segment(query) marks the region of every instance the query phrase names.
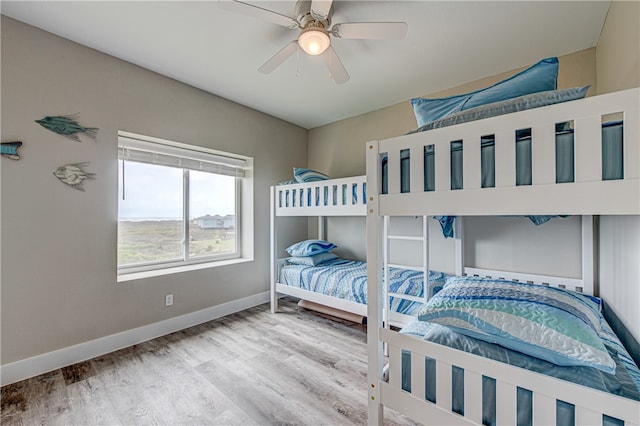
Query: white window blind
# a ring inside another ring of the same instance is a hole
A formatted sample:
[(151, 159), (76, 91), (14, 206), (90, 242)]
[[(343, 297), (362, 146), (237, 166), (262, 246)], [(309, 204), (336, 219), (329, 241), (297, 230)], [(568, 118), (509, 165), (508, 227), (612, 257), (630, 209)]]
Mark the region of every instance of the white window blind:
[(243, 177), (247, 162), (243, 159), (173, 146), (145, 141), (119, 136), (118, 158), (125, 161), (132, 161), (207, 172), (238, 177)]

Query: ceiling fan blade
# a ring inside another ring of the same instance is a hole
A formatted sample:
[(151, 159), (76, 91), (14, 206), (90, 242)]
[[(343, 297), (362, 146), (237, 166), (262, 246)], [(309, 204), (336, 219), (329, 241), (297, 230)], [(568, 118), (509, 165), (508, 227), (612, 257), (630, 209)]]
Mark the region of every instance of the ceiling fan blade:
[(296, 52), (298, 46), (296, 41), (292, 41), (284, 47), (260, 67), (258, 71), (264, 74), (268, 74), (270, 73), (294, 53)]
[(323, 21), (328, 17), (333, 1), (334, 0), (312, 0), (311, 3), (310, 10), (311, 16), (315, 19), (319, 21)]
[(343, 23), (334, 25), (331, 30), (332, 35), (345, 39), (392, 39), (399, 40), (405, 37), (408, 27), (407, 23), (403, 22), (366, 22), (362, 23)]
[(327, 50), (322, 54), (320, 56), (327, 67), (332, 77), (337, 84), (342, 84), (349, 80), (350, 77), (336, 53), (332, 46), (329, 46)]
[(219, 7), (223, 9), (235, 12), (256, 18), (292, 29), (299, 28), (298, 22), (294, 19), (288, 16), (280, 14), (276, 12), (243, 2), (235, 0), (218, 0)]

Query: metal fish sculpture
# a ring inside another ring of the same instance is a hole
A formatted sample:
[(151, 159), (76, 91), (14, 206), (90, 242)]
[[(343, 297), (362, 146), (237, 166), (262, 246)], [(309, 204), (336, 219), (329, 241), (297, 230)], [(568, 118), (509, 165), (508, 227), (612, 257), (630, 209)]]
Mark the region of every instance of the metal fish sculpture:
[(81, 142), (78, 136), (79, 133), (83, 133), (95, 140), (98, 128), (92, 128), (84, 127), (77, 122), (77, 114), (64, 116), (47, 116), (39, 120), (34, 121), (47, 129), (77, 142)]
[(21, 146), (22, 146), (22, 142), (18, 141), (8, 142), (1, 143), (0, 148), (0, 154), (4, 157), (9, 158), (13, 160), (20, 160), (20, 156), (16, 150)]
[(52, 174), (62, 182), (76, 189), (84, 192), (83, 182), (87, 179), (95, 179), (95, 174), (86, 172), (83, 168), (89, 165), (91, 163), (85, 162), (83, 163), (68, 164), (60, 167)]

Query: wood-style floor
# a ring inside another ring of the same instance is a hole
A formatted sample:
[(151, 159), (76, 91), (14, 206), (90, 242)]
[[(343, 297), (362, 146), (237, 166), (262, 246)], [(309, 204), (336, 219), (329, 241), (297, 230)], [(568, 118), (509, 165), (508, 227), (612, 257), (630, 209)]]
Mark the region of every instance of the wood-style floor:
[[(367, 422), (366, 327), (297, 308), (294, 300), (283, 300), (280, 313), (274, 315), (263, 305), (84, 362), (4, 387), (1, 391), (1, 425), (63, 424), (68, 425), (284, 425), (363, 425)], [(410, 420), (386, 409), (386, 424), (413, 424)]]

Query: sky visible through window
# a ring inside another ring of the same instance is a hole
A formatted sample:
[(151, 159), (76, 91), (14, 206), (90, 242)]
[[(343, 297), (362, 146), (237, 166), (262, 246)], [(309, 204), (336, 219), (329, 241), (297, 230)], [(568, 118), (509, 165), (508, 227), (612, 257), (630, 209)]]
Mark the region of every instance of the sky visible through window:
[[(124, 165), (124, 185), (125, 197), (123, 201), (123, 186), (122, 181), (123, 161), (119, 160), (119, 220), (165, 219), (182, 219), (183, 213), (183, 169), (127, 161)], [(190, 178), (191, 193), (190, 198), (190, 219), (208, 215), (221, 215), (234, 214), (235, 204), (235, 177), (195, 171), (190, 171)]]

